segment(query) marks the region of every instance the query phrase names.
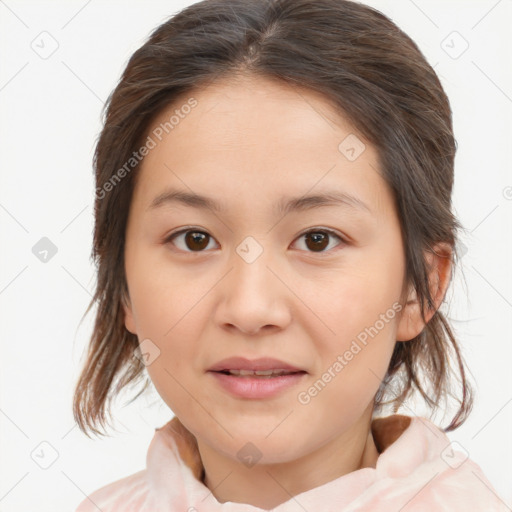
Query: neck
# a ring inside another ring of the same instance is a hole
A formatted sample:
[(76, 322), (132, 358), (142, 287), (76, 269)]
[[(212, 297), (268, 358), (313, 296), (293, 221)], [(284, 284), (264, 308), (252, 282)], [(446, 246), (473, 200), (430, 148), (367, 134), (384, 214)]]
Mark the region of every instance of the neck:
[(359, 420), (347, 430), (330, 440), (314, 451), (294, 460), (275, 464), (257, 464), (251, 468), (246, 467), (237, 460), (226, 456), (218, 452), (213, 448), (198, 441), (198, 447), (205, 472), (204, 483), (220, 503), (230, 502), (243, 503), (269, 510), (289, 500), (294, 496), (329, 482), (354, 471), (367, 467), (375, 467), (379, 455), (371, 431), (371, 408), (369, 408)]

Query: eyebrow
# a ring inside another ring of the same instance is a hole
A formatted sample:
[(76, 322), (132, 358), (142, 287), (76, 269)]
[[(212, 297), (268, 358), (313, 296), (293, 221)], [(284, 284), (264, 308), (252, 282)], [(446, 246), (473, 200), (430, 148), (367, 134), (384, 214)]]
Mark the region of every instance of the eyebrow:
[[(370, 207), (359, 198), (349, 193), (340, 191), (327, 191), (312, 195), (297, 197), (283, 197), (275, 206), (275, 213), (283, 216), (291, 212), (297, 212), (306, 211), (317, 207), (338, 206), (342, 206), (372, 214)], [(224, 205), (212, 198), (201, 195), (196, 193), (173, 189), (169, 189), (155, 197), (146, 209), (149, 211), (157, 209), (177, 203), (186, 206), (204, 210), (209, 210), (219, 213), (223, 213), (227, 210)]]

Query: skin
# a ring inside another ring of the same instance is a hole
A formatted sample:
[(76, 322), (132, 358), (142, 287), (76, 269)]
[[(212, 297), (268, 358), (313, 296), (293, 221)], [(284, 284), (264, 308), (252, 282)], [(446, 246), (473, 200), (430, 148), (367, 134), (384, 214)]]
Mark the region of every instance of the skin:
[[(405, 286), (405, 257), (399, 222), (391, 191), (379, 172), (377, 151), (320, 94), (251, 75), (218, 81), (175, 102), (155, 117), (152, 128), (165, 121), (192, 95), (199, 103), (143, 158), (131, 205), (126, 233), (125, 264), (129, 295), (124, 306), (126, 328), (141, 340), (150, 339), (161, 352), (146, 368), (161, 398), (195, 436), (206, 474), (205, 483), (219, 502), (233, 501), (270, 509), (296, 495), (364, 467), (375, 467), (378, 455), (370, 429), (375, 394), (384, 376), (395, 344), (413, 339), (424, 327), (414, 292)], [(308, 371), (300, 384), (267, 400), (237, 399), (223, 390), (207, 368), (229, 356), (275, 357)], [(307, 405), (299, 402), (296, 395), (312, 386), (365, 328), (373, 324), (396, 303), (404, 306)], [(344, 190), (366, 202), (372, 213), (339, 205), (323, 206), (306, 211), (275, 215), (272, 207), (283, 196), (299, 196), (326, 190)], [(148, 210), (151, 201), (169, 187), (209, 196), (222, 202), (227, 211), (220, 213), (175, 203)], [(450, 258), (427, 255), (434, 266), (430, 279), (437, 306), (444, 297), (450, 274)], [(337, 149), (348, 134), (355, 134), (367, 147), (354, 162)], [(320, 252), (302, 235), (310, 228), (335, 230), (345, 241), (330, 236)], [(247, 236), (254, 237), (264, 252), (250, 264), (236, 250)], [(202, 249), (179, 234), (172, 242), (164, 239), (181, 227), (209, 234)], [(236, 454), (249, 441), (263, 454), (257, 464), (247, 468)]]

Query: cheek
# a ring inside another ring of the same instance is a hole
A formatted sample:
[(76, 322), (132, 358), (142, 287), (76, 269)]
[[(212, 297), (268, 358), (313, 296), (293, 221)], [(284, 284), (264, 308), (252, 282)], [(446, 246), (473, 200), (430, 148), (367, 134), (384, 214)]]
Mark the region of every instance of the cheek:
[(183, 389), (179, 384), (184, 383), (188, 375), (193, 372), (200, 359), (197, 352), (198, 347), (194, 340), (199, 339), (202, 326), (199, 317), (203, 318), (201, 298), (207, 291), (207, 286), (190, 286), (190, 279), (179, 273), (169, 265), (164, 265), (149, 255), (145, 259), (142, 254), (132, 260), (134, 264), (128, 273), (128, 280), (130, 284), (130, 294), (139, 342), (143, 343), (148, 339), (153, 345), (149, 345), (157, 355), (147, 369), (152, 381), (168, 405), (183, 393)]
[(335, 381), (340, 385), (339, 393), (349, 402), (377, 389), (386, 372), (396, 341), (397, 318), (401, 307), (398, 302), (402, 284), (402, 262), (395, 257), (395, 261), (388, 255), (381, 253), (381, 258), (371, 256), (351, 268), (344, 268), (335, 273), (337, 279), (331, 281), (316, 304), (316, 308), (331, 334), (324, 327), (322, 333), (318, 338), (317, 349), (321, 354), (321, 367), (317, 372), (322, 373), (329, 370), (336, 375)]
[(202, 305), (197, 291), (189, 294), (162, 286), (162, 282), (155, 283), (152, 287), (150, 282), (146, 282), (145, 287), (138, 296), (134, 306), (136, 312), (139, 342), (148, 338), (160, 349), (159, 357), (151, 371), (155, 372), (155, 376), (170, 380), (166, 375), (166, 370), (174, 375), (185, 375), (185, 372), (194, 370), (200, 359), (196, 340), (200, 339), (203, 326), (201, 319), (209, 318), (202, 310)]
[[(401, 289), (401, 276), (395, 279), (394, 270), (378, 264), (374, 265), (369, 264), (353, 269), (344, 269), (339, 272), (333, 272), (337, 277), (319, 287), (317, 282), (314, 292), (311, 288), (308, 293), (311, 298), (311, 309), (315, 311), (328, 329), (324, 329), (324, 334), (329, 330), (332, 334), (333, 344), (340, 348), (338, 344), (340, 340), (346, 341), (355, 337), (377, 323), (377, 329), (387, 336), (394, 318)], [(385, 326), (380, 320), (385, 317)]]
[(143, 335), (150, 338), (165, 339), (173, 334), (187, 318), (188, 315), (194, 314), (194, 309), (208, 289), (208, 283), (199, 282), (176, 266), (171, 264), (163, 251), (159, 249), (157, 250), (138, 251), (131, 258), (131, 265), (127, 265), (127, 274), (135, 319), (140, 337)]
[[(338, 425), (339, 421), (350, 423), (360, 416), (372, 401), (386, 373), (395, 343), (395, 328), (394, 310), (390, 310), (383, 320), (373, 320), (373, 315), (367, 315), (371, 321), (366, 322), (363, 315), (355, 316), (348, 322), (339, 321), (336, 342), (328, 339), (322, 347), (321, 362), (312, 384), (318, 392), (317, 410), (324, 418), (326, 424)], [(339, 418), (339, 410), (344, 411), (343, 419)], [(317, 392), (313, 388), (312, 395)]]
[(196, 326), (183, 320), (166, 335), (156, 339), (157, 335), (153, 336), (160, 351), (158, 356), (151, 365), (147, 366), (147, 370), (153, 384), (164, 401), (174, 413), (178, 415), (184, 411), (189, 414), (191, 396), (198, 396), (197, 379), (201, 374), (201, 370), (198, 366), (200, 360), (200, 355), (196, 341), (199, 335)]

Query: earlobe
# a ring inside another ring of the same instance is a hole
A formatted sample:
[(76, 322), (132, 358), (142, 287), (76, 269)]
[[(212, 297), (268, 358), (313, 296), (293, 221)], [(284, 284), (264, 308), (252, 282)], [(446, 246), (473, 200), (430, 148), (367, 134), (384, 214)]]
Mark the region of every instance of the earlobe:
[(416, 337), (422, 330), (424, 326), (421, 318), (419, 301), (418, 300), (415, 291), (411, 284), (410, 292), (408, 297), (401, 312), (396, 334), (396, 340), (404, 342), (408, 341)]
[(137, 334), (131, 305), (129, 299), (125, 299), (123, 296), (122, 305), (124, 316), (124, 321), (126, 329), (133, 334)]
[(430, 291), (434, 304), (434, 308), (429, 308), (426, 302), (424, 312), (426, 323), (422, 319), (420, 304), (415, 291), (411, 284), (408, 298), (401, 313), (397, 328), (396, 340), (405, 342), (411, 340), (420, 334), (440, 306), (444, 298), (450, 281), (452, 265), (451, 258), (452, 251), (448, 244), (442, 243), (435, 246), (432, 252), (427, 252), (425, 255), (430, 272), (429, 273), (429, 281)]

